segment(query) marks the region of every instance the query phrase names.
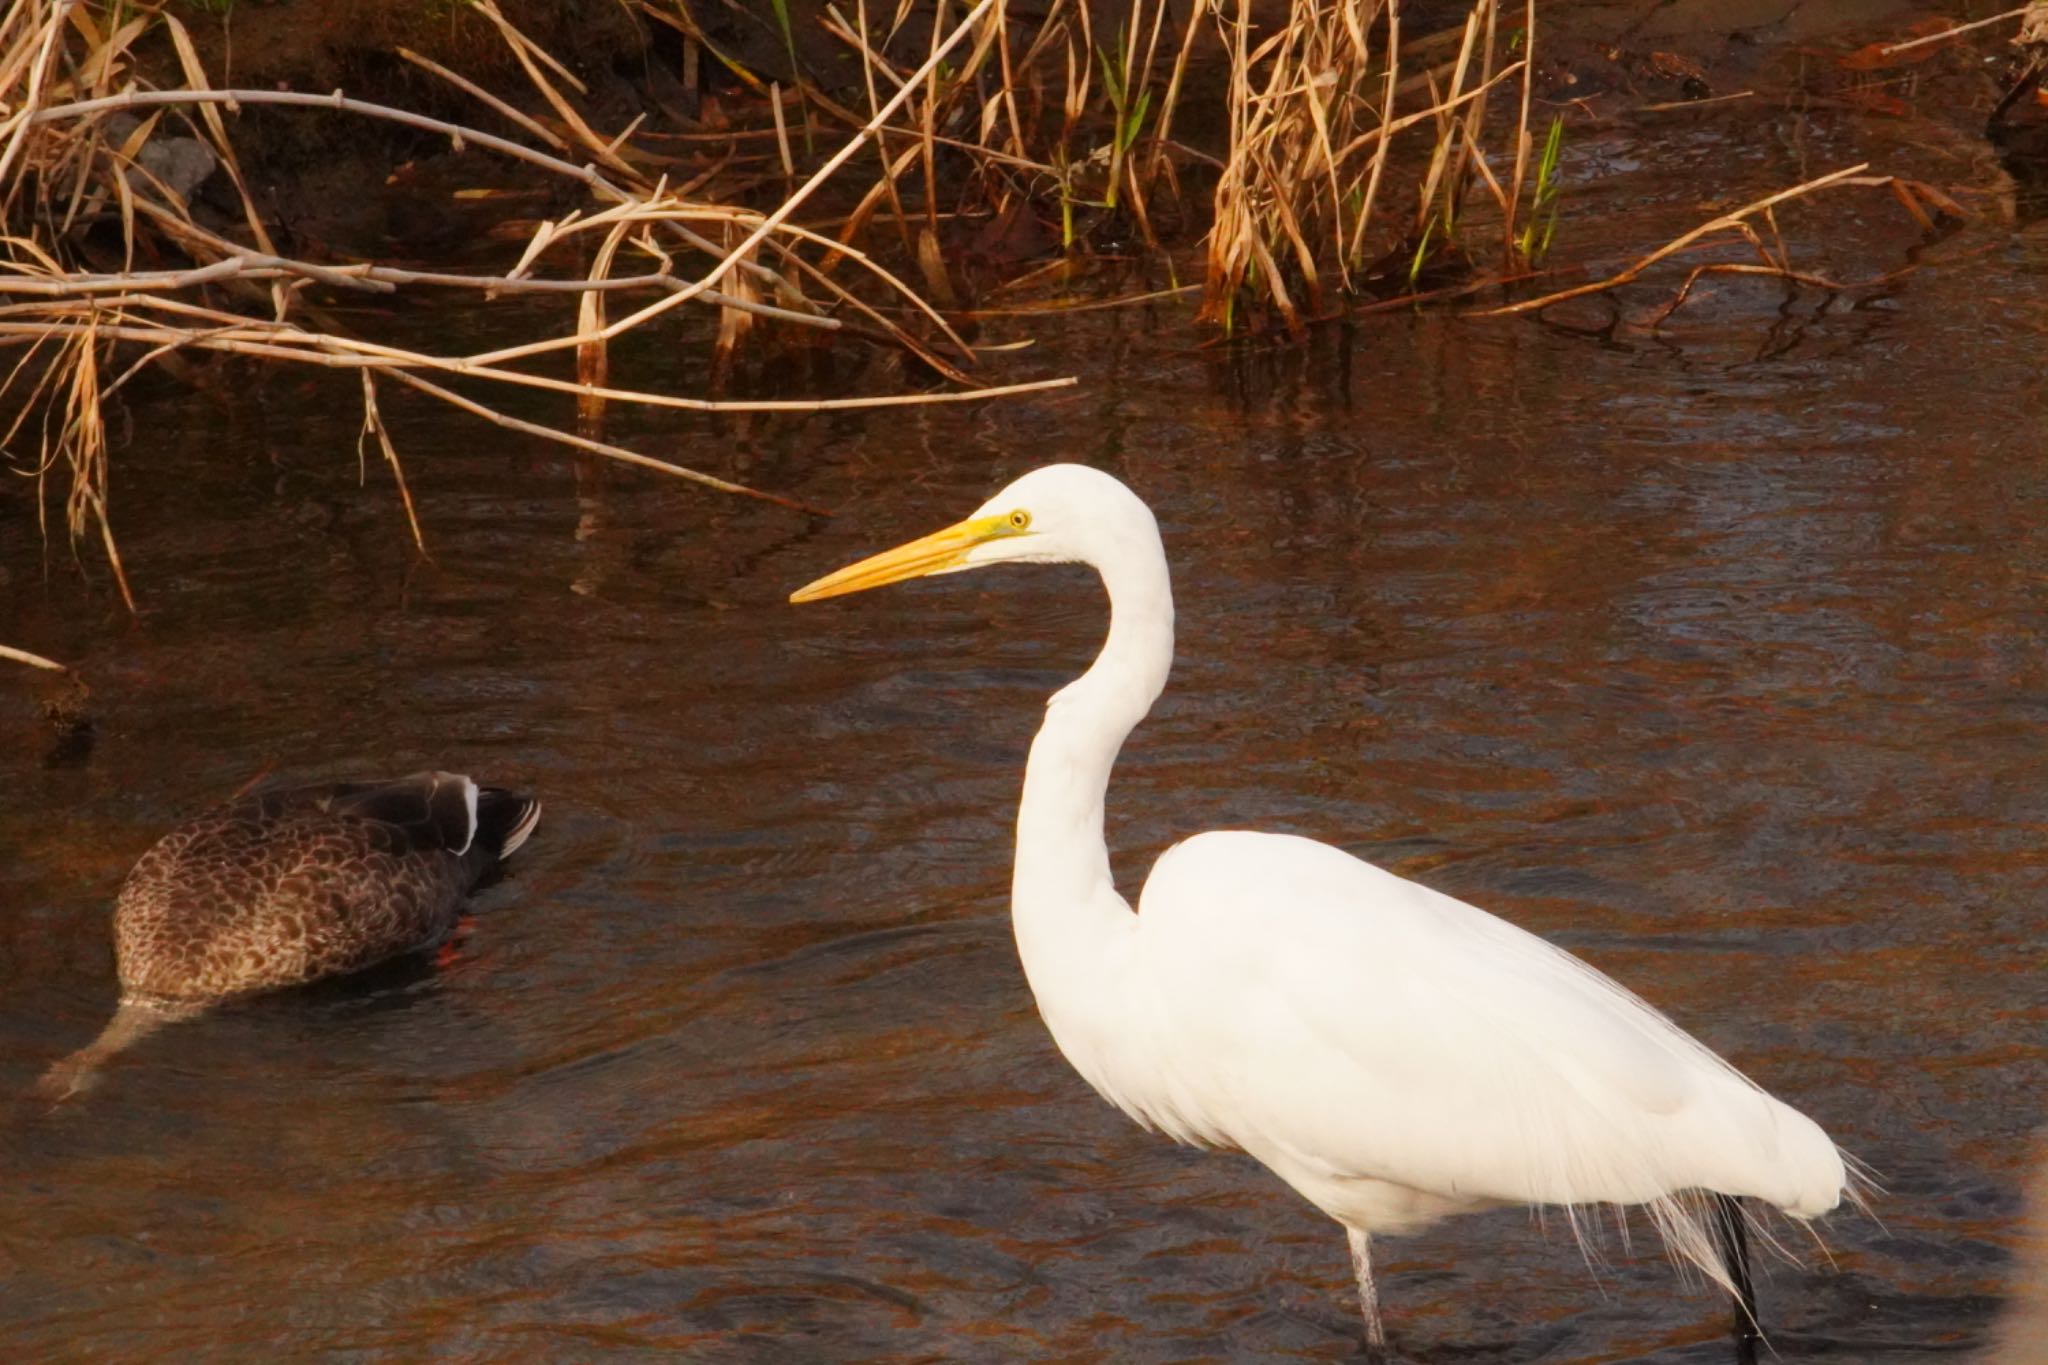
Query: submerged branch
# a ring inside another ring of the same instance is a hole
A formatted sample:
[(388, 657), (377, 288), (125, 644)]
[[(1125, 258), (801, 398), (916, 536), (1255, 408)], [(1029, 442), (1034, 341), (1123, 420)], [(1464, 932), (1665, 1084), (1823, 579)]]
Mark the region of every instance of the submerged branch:
[(1867, 163), (1860, 163), (1774, 193), (1731, 212), (1717, 216), (1633, 262), (1628, 267), (1607, 278), (1503, 306), (1477, 311), (1477, 316), (1504, 316), (1538, 311), (1575, 298), (1605, 292), (1630, 283), (1655, 264), (1687, 248), (1711, 234), (1747, 227), (1747, 218), (1786, 202), (1853, 179), (1869, 168)]

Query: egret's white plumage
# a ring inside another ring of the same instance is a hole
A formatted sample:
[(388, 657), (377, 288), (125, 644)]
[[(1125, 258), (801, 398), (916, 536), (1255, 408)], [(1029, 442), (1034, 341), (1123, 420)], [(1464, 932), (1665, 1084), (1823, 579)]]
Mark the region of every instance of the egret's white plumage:
[(1695, 1207), (1703, 1196), (1752, 1197), (1805, 1220), (1836, 1207), (1847, 1180), (1843, 1157), (1813, 1120), (1772, 1098), (1639, 999), (1580, 960), (1492, 915), (1307, 838), (1238, 831), (1202, 833), (1173, 847), (1156, 864), (1135, 913), (1114, 888), (1103, 831), (1103, 799), (1117, 750), (1163, 689), (1173, 650), (1173, 611), (1164, 550), (1150, 509), (1109, 474), (1057, 464), (1019, 478), (962, 523), (829, 575), (793, 595), (798, 602), (1003, 561), (1090, 563), (1101, 574), (1112, 606), (1109, 639), (1090, 670), (1053, 697), (1030, 753), (1018, 818), (1012, 899), (1015, 934), (1029, 984), (1057, 1046), (1090, 1084), (1134, 1119), (1180, 1140), (1250, 1153), (1350, 1231), (1370, 1335), (1379, 1337), (1365, 1244), (1369, 1233), (1410, 1231), (1445, 1215), (1501, 1203), (1647, 1205), (1674, 1251), (1727, 1287), (1733, 1284)]

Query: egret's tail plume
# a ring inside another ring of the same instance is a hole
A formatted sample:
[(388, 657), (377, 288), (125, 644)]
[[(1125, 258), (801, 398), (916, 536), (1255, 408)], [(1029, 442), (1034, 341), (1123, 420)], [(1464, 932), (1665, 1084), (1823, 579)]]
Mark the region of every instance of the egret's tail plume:
[(1738, 1320), (1754, 1307), (1754, 1297), (1748, 1267), (1750, 1237), (1760, 1237), (1766, 1249), (1789, 1261), (1795, 1258), (1754, 1216), (1740, 1198), (1694, 1189), (1651, 1201), (1645, 1206), (1672, 1260), (1684, 1271), (1694, 1271), (1732, 1297), (1738, 1303)]
[(1874, 1167), (1852, 1154), (1843, 1152), (1843, 1158), (1847, 1172), (1843, 1192), (1845, 1199), (1856, 1209), (1863, 1214), (1875, 1217), (1872, 1201), (1887, 1193)]
[(69, 1100), (91, 1089), (97, 1084), (100, 1068), (106, 1060), (166, 1024), (184, 1016), (181, 1012), (141, 1003), (124, 1002), (93, 1042), (54, 1063), (38, 1081), (34, 1092), (37, 1097), (53, 1105)]

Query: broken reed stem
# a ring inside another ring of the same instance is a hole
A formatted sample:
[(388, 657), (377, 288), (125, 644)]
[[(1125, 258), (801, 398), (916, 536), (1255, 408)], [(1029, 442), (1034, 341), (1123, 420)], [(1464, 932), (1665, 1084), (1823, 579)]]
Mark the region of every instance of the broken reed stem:
[(0, 644), (0, 659), (6, 659), (40, 669), (61, 672), (69, 672), (67, 666), (43, 656), (24, 650)]
[(770, 103), (773, 115), (778, 149), (785, 179), (791, 181), (795, 179), (795, 167), (782, 100), (782, 94), (779, 84), (770, 84)]
[(1506, 316), (1537, 311), (1574, 298), (1605, 292), (1632, 282), (1650, 267), (1715, 232), (1745, 228), (1748, 216), (1770, 210), (1780, 204), (1850, 180), (1868, 169), (1868, 163), (1860, 163), (1780, 191), (1708, 221), (1641, 258), (1619, 272), (1604, 279), (1492, 309), (1479, 310), (1478, 316)]
[(397, 453), (378, 408), (374, 380), (369, 369), (361, 372), (364, 414), (363, 425), (358, 440), (359, 472), (362, 466), (362, 441), (373, 434), (377, 438), (384, 458), (392, 470), (416, 547), (422, 557), (429, 558), (415, 506)]
[(1946, 41), (1966, 32), (1998, 24), (2023, 15), (2036, 6), (2029, 4), (1971, 22), (1961, 24), (1913, 39), (1890, 45), (1881, 49), (1881, 55), (1891, 55), (1925, 45)]

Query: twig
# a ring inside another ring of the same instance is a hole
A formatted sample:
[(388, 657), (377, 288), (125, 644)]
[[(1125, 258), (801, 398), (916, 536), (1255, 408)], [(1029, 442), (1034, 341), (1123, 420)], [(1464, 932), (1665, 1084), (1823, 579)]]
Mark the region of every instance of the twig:
[(337, 91), (328, 95), (276, 90), (129, 90), (119, 94), (50, 106), (28, 114), (27, 123), (42, 124), (112, 110), (200, 104), (235, 104), (266, 105), (342, 111), (392, 121), (447, 136), (552, 170), (612, 197), (630, 198), (589, 165), (580, 166), (498, 136), (406, 110), (348, 97)]
[(245, 258), (235, 257), (217, 261), (203, 267), (181, 270), (90, 275), (86, 274), (39, 278), (0, 272), (0, 294), (48, 297), (64, 297), (154, 289), (176, 290), (233, 277), (271, 277), (286, 273), (275, 269), (252, 269)]
[[(804, 413), (964, 402), (1072, 386), (1079, 381), (1070, 376), (974, 389), (827, 399), (714, 400), (576, 384), (571, 381), (501, 369), (467, 360), (451, 360), (250, 319), (242, 326), (199, 335), (161, 324), (103, 323), (96, 325), (52, 320), (20, 323), (0, 321), (0, 337), (77, 336), (88, 332), (113, 339), (156, 343), (181, 339), (201, 349), (296, 361), (336, 369), (370, 368), (378, 372), (409, 373), (420, 370), (499, 381), (583, 397), (700, 412), (781, 412)], [(170, 308), (172, 300), (148, 300)]]
[(432, 559), (427, 550), (413, 499), (396, 450), (378, 407), (375, 386), (371, 371), (365, 369), (361, 374), (364, 411), (363, 426), (358, 439), (359, 471), (361, 466), (362, 441), (373, 434), (377, 437), (383, 456), (391, 468), (416, 547), (422, 557)]
[(1648, 321), (1647, 329), (1653, 332), (1688, 300), (1695, 285), (1702, 276), (1712, 273), (1736, 274), (1779, 278), (1832, 292), (1840, 292), (1846, 287), (1825, 277), (1792, 270), (1775, 264), (1756, 264), (1740, 262), (1719, 262), (1699, 265), (1692, 270), (1670, 302)]
[(401, 58), (451, 83), (547, 144), (565, 152), (569, 150), (568, 143), (546, 126), (451, 70), (401, 45), (396, 50)]
[(1737, 228), (1750, 215), (1854, 177), (1868, 168), (1868, 163), (1859, 163), (1778, 192), (1702, 224), (1638, 260), (1620, 272), (1605, 279), (1523, 301), (1479, 312), (1477, 316), (1501, 316), (1537, 311), (1567, 300), (1613, 289), (1631, 282), (1652, 265), (1684, 249), (1711, 233)]
[[(311, 277), (342, 287), (371, 288), (387, 294), (402, 283), (475, 290), (496, 294), (623, 292), (647, 289), (681, 289), (685, 283), (671, 273), (657, 272), (599, 280), (490, 276), (414, 270), (380, 265), (318, 267), (306, 262), (254, 253), (244, 253), (190, 270), (66, 276), (48, 280), (0, 273), (0, 294), (61, 298), (156, 290), (170, 291), (228, 279), (269, 280)], [(842, 319), (741, 299), (715, 290), (700, 296), (710, 303), (823, 330), (850, 330)]]
[(1010, 308), (989, 308), (969, 310), (959, 315), (970, 318), (1078, 313), (1126, 307), (1199, 292), (1205, 287), (1197, 283), (1105, 300), (1097, 300), (1073, 304), (1051, 303)]
[(641, 467), (652, 469), (727, 492), (755, 498), (813, 515), (831, 516), (823, 509), (657, 459), (615, 445), (515, 418), (402, 370), (393, 369), (379, 372), (503, 427)]
[(1979, 20), (1954, 26), (1932, 34), (1884, 47), (1881, 51), (1882, 55), (1890, 55), (1924, 45), (1944, 41), (1966, 32), (2000, 23), (2025, 14), (2033, 6), (2025, 5)]
[(1406, 115), (1365, 132), (1343, 147), (1337, 154), (1342, 158), (1376, 142), (1383, 142), (1394, 134), (1425, 120), (1436, 118), (1467, 105), (1487, 95), (1493, 88), (1510, 79), (1523, 69), (1525, 63), (1518, 61), (1504, 68), (1483, 84), (1412, 114)]
[(43, 656), (0, 643), (0, 657), (41, 669), (60, 672), (69, 672), (67, 666)]
[(1692, 110), (1707, 106), (1755, 97), (1755, 90), (1743, 90), (1737, 92), (1694, 99), (1663, 102), (1638, 106), (1633, 112), (1646, 113)]

